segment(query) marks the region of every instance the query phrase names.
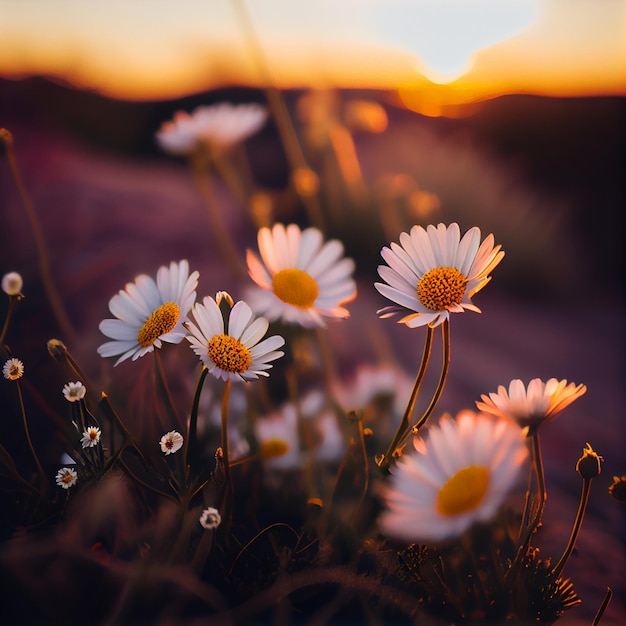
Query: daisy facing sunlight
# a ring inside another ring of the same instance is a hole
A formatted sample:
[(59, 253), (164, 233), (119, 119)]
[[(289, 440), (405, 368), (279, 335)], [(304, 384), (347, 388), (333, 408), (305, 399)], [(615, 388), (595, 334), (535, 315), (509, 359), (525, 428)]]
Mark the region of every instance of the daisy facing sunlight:
[(481, 401), (476, 402), (477, 408), (484, 412), (512, 419), (523, 427), (528, 426), (532, 432), (553, 419), (563, 410), (577, 399), (586, 393), (586, 385), (570, 383), (566, 380), (559, 380), (552, 378), (545, 382), (537, 377), (529, 382), (527, 388), (520, 379), (511, 380), (508, 389), (500, 385), (496, 393), (481, 396)]
[(495, 246), (492, 233), (480, 244), (481, 235), (480, 228), (472, 227), (461, 239), (459, 225), (454, 223), (447, 226), (441, 223), (437, 226), (429, 225), (426, 230), (420, 226), (414, 226), (409, 233), (402, 233), (398, 244), (394, 242), (380, 253), (389, 266), (379, 265), (378, 272), (384, 283), (375, 283), (376, 289), (384, 296), (396, 304), (376, 311), (383, 319), (398, 313), (405, 315), (398, 321), (412, 328), (427, 325), (434, 327), (449, 319), (450, 313), (460, 313), (469, 310), (480, 313), (480, 309), (472, 303), (471, 298), (487, 284), (491, 278), (489, 274), (500, 262), (504, 255), (500, 245)]
[(149, 352), (162, 347), (162, 342), (180, 343), (186, 333), (182, 324), (195, 301), (199, 274), (196, 270), (190, 274), (187, 260), (159, 267), (156, 280), (146, 275), (140, 275), (110, 300), (109, 309), (116, 318), (103, 320), (99, 327), (102, 333), (113, 340), (103, 344), (97, 349), (101, 357), (119, 356), (115, 365), (131, 357), (133, 361)]
[(414, 438), (416, 453), (408, 453), (401, 457), (393, 469), (390, 480), (383, 488), (383, 498), (386, 508), (379, 521), (383, 533), (390, 537), (415, 542), (442, 541), (460, 536), (475, 522), (491, 520), (515, 481), (520, 467), (528, 453), (525, 443), (525, 431), (512, 421), (466, 411), (455, 420), (445, 415), (437, 426), (431, 427), (426, 440), (419, 437)]
[(276, 350), (284, 345), (283, 337), (276, 335), (262, 340), (269, 327), (269, 322), (263, 317), (256, 318), (248, 305), (243, 300), (232, 305), (226, 321), (215, 299), (207, 296), (202, 303), (198, 303), (193, 307), (192, 314), (196, 324), (189, 322), (185, 325), (191, 334), (186, 337), (193, 350), (212, 375), (223, 380), (254, 380), (261, 376), (268, 376), (267, 370), (272, 368), (271, 361), (283, 356), (283, 352)]
[(343, 257), (343, 244), (336, 239), (324, 243), (321, 231), (311, 226), (302, 231), (297, 225), (274, 224), (273, 228), (260, 228), (258, 235), (258, 245), (261, 259), (248, 249), (247, 260), (250, 275), (260, 289), (251, 292), (248, 299), (253, 310), (267, 317), (270, 321), (281, 320), (287, 323), (295, 323), (307, 328), (326, 326), (324, 318), (347, 318), (351, 314), (342, 306), (356, 298), (356, 284), (352, 277), (355, 267), (354, 260)]

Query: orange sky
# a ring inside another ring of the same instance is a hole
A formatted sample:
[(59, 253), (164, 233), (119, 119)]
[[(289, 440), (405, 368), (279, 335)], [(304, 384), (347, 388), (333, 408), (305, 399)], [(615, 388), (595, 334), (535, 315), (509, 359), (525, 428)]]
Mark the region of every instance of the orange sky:
[[(18, 0), (0, 0), (0, 76), (17, 78), (37, 74), (63, 78), (80, 87), (125, 99), (173, 98), (213, 88), (237, 84), (262, 85), (268, 78), (279, 87), (361, 87), (399, 90), (407, 106), (429, 109), (433, 112), (506, 92), (564, 95), (626, 94), (626, 0), (308, 0)], [(252, 24), (266, 64), (259, 64), (259, 56), (245, 31), (246, 14)]]

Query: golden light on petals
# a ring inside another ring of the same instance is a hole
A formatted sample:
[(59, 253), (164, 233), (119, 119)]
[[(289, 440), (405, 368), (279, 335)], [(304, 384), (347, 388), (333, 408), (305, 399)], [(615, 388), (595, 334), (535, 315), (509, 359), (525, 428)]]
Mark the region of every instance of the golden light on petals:
[(418, 298), (424, 306), (434, 311), (440, 311), (461, 303), (463, 298), (468, 280), (460, 271), (455, 268), (449, 267), (438, 267), (425, 273), (418, 282), (417, 291)]
[(487, 491), (490, 480), (490, 473), (488, 468), (483, 466), (469, 466), (458, 471), (447, 480), (437, 495), (437, 511), (444, 516), (456, 516), (472, 511), (479, 507)]
[(208, 356), (219, 368), (226, 372), (240, 374), (245, 372), (249, 369), (252, 362), (252, 356), (249, 349), (244, 346), (240, 341), (228, 335), (221, 334), (211, 338), (208, 344)]
[(319, 290), (317, 283), (308, 273), (296, 268), (291, 268), (282, 270), (275, 274), (272, 280), (272, 287), (275, 295), (284, 302), (302, 309), (307, 309), (312, 307), (318, 296)]
[(173, 302), (167, 302), (155, 310), (148, 318), (138, 332), (137, 337), (138, 342), (141, 347), (146, 347), (152, 345), (156, 339), (174, 329), (180, 316), (180, 310), (177, 304)]

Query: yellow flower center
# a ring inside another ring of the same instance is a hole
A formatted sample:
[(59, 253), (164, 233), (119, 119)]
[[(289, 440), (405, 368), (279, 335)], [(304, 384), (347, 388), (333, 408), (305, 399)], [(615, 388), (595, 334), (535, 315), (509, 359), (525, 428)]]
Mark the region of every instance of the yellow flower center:
[(437, 511), (444, 516), (456, 516), (474, 510), (481, 504), (490, 482), (490, 474), (489, 469), (483, 466), (470, 466), (456, 472), (443, 486), (440, 490), (437, 497)]
[(420, 302), (426, 307), (432, 310), (439, 311), (444, 310), (451, 306), (460, 304), (462, 300), (468, 280), (460, 271), (455, 268), (447, 267), (433, 269), (425, 273), (420, 280), (417, 287), (417, 295)]
[(221, 369), (227, 372), (240, 374), (248, 370), (252, 361), (252, 357), (249, 349), (236, 339), (228, 335), (221, 334), (215, 336), (209, 341), (208, 348), (208, 357)]
[(285, 441), (278, 439), (269, 439), (261, 444), (261, 454), (262, 458), (267, 459), (281, 456), (285, 455), (289, 451), (289, 447)]
[(169, 332), (175, 327), (180, 315), (180, 310), (177, 304), (173, 302), (167, 302), (152, 312), (139, 331), (137, 336), (138, 342), (141, 347), (146, 347), (152, 345), (160, 336)]
[(63, 476), (62, 481), (63, 483), (67, 484), (72, 482), (73, 481), (73, 477), (72, 474), (68, 473), (67, 473)]
[(272, 280), (272, 286), (274, 294), (281, 300), (286, 303), (302, 309), (307, 309), (312, 307), (318, 296), (319, 291), (317, 283), (308, 273), (296, 268), (290, 268), (282, 270), (275, 274)]

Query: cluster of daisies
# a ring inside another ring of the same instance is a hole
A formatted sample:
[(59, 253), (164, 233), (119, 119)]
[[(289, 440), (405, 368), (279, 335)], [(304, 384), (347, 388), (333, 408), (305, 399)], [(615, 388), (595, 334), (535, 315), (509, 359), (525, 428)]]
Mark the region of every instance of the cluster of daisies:
[[(325, 241), (319, 229), (279, 224), (259, 230), (258, 253), (247, 251), (248, 271), (256, 286), (238, 303), (225, 291), (196, 303), (199, 272), (191, 272), (186, 259), (160, 268), (155, 278), (141, 274), (110, 300), (109, 309), (115, 317), (101, 322), (100, 331), (111, 340), (97, 348), (101, 357), (116, 357), (115, 365), (137, 359), (167, 343), (177, 344), (185, 339), (211, 375), (224, 381), (251, 381), (267, 375), (285, 342), (279, 334), (266, 337), (271, 321), (308, 327), (325, 327), (327, 319), (350, 317), (345, 305), (355, 299), (354, 262), (344, 256), (344, 247), (338, 240)], [(515, 481), (519, 470), (527, 456), (526, 438), (586, 391), (584, 386), (554, 379), (544, 382), (536, 378), (526, 386), (518, 379), (481, 398), (477, 405), (479, 412), (463, 412), (455, 419), (445, 416), (423, 436), (414, 436), (414, 450), (399, 457), (382, 491), (385, 508), (379, 524), (386, 535), (409, 540), (438, 540), (460, 534), (475, 521), (490, 519)], [(452, 313), (481, 312), (471, 298), (489, 282), (491, 272), (505, 255), (491, 234), (481, 241), (481, 232), (476, 226), (461, 236), (458, 224), (416, 227), (380, 252), (387, 265), (379, 265), (376, 289), (395, 304), (377, 311), (382, 318), (400, 314), (399, 322), (410, 328), (441, 325)], [(297, 448), (298, 419), (306, 412), (288, 406), (258, 423), (257, 434), (266, 459), (272, 459), (276, 467), (297, 467), (298, 458), (287, 453)], [(211, 124), (209, 114), (176, 120), (175, 127), (164, 129), (160, 141), (174, 145), (174, 129), (179, 145), (192, 124)], [(164, 455), (174, 454), (184, 446), (183, 435), (171, 430), (158, 442)], [(319, 454), (340, 453), (340, 433), (329, 426)], [(81, 382), (66, 384), (63, 393), (70, 402), (82, 401), (86, 390)], [(4, 377), (16, 381), (24, 372), (22, 362), (11, 358), (3, 366)], [(57, 475), (57, 484), (66, 489), (76, 484), (77, 476), (73, 468), (63, 467)], [(99, 445), (100, 429), (95, 426), (85, 428), (81, 441), (83, 448)], [(202, 526), (211, 527), (219, 522), (219, 512), (208, 508), (202, 515)], [(374, 390), (378, 383), (366, 376), (362, 385)], [(310, 414), (321, 415), (319, 407)]]

